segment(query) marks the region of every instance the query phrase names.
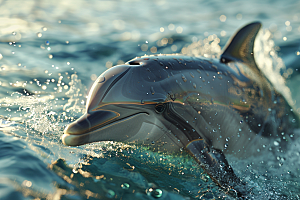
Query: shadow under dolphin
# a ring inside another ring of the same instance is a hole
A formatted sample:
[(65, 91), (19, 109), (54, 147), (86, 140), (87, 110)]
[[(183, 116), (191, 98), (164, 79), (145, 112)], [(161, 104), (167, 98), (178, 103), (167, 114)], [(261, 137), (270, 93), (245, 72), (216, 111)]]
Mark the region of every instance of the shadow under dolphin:
[(251, 191), (244, 182), (237, 177), (225, 158), (225, 154), (232, 154), (239, 158), (243, 158), (260, 153), (256, 151), (264, 145), (269, 145), (271, 140), (281, 139), (283, 144), (285, 140), (280, 133), (284, 132), (286, 136), (293, 134), (293, 130), (299, 127), (299, 118), (292, 110), (285, 98), (278, 92), (260, 71), (255, 62), (253, 52), (254, 40), (261, 26), (260, 22), (254, 22), (243, 27), (230, 39), (223, 51), (220, 60), (178, 55), (158, 55), (138, 57), (124, 64), (110, 68), (100, 75), (93, 85), (88, 96), (86, 112), (82, 117), (67, 126), (62, 137), (63, 144), (71, 146), (76, 146), (98, 141), (109, 141), (132, 142), (148, 146), (154, 151), (175, 152), (184, 149), (190, 153), (211, 178), (221, 187), (225, 190), (235, 190), (238, 196), (244, 198), (249, 197)]

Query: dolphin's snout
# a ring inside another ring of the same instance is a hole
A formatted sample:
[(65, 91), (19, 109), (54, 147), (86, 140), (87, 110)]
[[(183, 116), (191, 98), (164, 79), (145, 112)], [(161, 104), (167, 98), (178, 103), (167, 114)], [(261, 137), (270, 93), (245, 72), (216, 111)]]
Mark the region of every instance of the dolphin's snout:
[(117, 112), (107, 111), (102, 110), (100, 111), (96, 111), (89, 113), (85, 114), (74, 122), (70, 124), (65, 128), (63, 137), (62, 138), (63, 143), (67, 145), (74, 146), (80, 145), (89, 142), (89, 133), (94, 130), (102, 127), (110, 123), (114, 119), (119, 116)]
[(68, 125), (64, 131), (64, 134), (77, 135), (84, 134), (84, 133), (89, 131), (91, 125), (90, 124), (89, 120), (87, 118), (87, 114), (84, 115), (74, 122)]
[(85, 114), (77, 120), (66, 127), (64, 134), (75, 135), (80, 135), (91, 131), (101, 127), (105, 125), (115, 118), (118, 117), (118, 113), (110, 111), (100, 110), (102, 111), (96, 111), (89, 113)]

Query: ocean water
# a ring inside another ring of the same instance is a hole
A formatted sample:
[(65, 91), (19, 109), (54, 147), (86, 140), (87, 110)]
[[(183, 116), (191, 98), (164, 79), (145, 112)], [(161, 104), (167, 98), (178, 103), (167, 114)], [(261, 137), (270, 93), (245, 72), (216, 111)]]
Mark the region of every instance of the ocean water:
[[(84, 112), (87, 94), (94, 80), (103, 72), (114, 65), (121, 64), (137, 56), (148, 54), (180, 53), (193, 56), (201, 56), (217, 58), (229, 38), (238, 28), (252, 21), (261, 21), (263, 26), (255, 45), (255, 57), (260, 68), (280, 92), (285, 95), (296, 113), (300, 113), (299, 75), (300, 61), (300, 1), (235, 1), (229, 0), (201, 1), (143, 1), (133, 0), (113, 1), (85, 0), (37, 1), (15, 1), (0, 1), (0, 195), (0, 199), (114, 199), (175, 199), (235, 199), (235, 195), (220, 190), (203, 171), (191, 157), (183, 152), (173, 155), (152, 152), (144, 147), (112, 142), (101, 142), (75, 147), (69, 147), (62, 144), (61, 137), (65, 126), (79, 117)], [(286, 152), (274, 155), (271, 151), (259, 156), (243, 160), (230, 159), (236, 173), (252, 187), (252, 199), (300, 199), (299, 184), (300, 140), (296, 139), (289, 142), (290, 149)]]

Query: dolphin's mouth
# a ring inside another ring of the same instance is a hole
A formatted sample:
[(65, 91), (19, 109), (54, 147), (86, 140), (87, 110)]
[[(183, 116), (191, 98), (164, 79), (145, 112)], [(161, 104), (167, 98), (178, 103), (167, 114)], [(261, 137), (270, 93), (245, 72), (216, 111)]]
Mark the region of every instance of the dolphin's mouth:
[(77, 120), (67, 126), (62, 137), (62, 141), (65, 145), (72, 146), (76, 146), (97, 141), (120, 140), (112, 137), (115, 133), (111, 133), (112, 131), (116, 131), (122, 127), (123, 131), (127, 131), (126, 129), (126, 125), (122, 126), (122, 122), (127, 122), (141, 115), (150, 115), (145, 112), (140, 112), (129, 115), (125, 117), (120, 118), (120, 114), (116, 112), (108, 111), (97, 111), (96, 113), (90, 114), (86, 114), (81, 117)]

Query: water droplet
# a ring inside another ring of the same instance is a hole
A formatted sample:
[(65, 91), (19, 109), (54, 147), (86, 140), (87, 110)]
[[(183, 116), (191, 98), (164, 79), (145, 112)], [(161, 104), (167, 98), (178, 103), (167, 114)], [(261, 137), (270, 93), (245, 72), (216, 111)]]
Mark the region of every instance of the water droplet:
[(189, 123), (187, 120), (186, 123)]
[(272, 109), (270, 108), (268, 108), (269, 113)]
[(51, 49), (51, 47), (47, 47), (47, 50), (50, 51)]
[(182, 74), (182, 79), (185, 83), (187, 81), (186, 77)]
[(224, 146), (225, 146), (226, 149), (228, 146), (227, 142)]
[(121, 188), (124, 189), (129, 189), (130, 185), (127, 183), (123, 183), (122, 185), (121, 183)]
[(292, 123), (295, 123), (296, 121), (296, 119), (292, 119)]
[(154, 145), (156, 143), (153, 141), (150, 143)]
[(228, 136), (225, 140), (228, 142), (230, 138)]
[(194, 75), (191, 71), (190, 74), (193, 79), (194, 77)]
[(106, 197), (111, 198), (113, 198), (115, 196), (115, 192), (112, 190), (107, 190)]
[(196, 85), (197, 84), (193, 83), (193, 86), (196, 90)]
[(16, 35), (16, 32), (12, 32), (12, 35)]
[(274, 145), (277, 146), (280, 144), (276, 141), (274, 141)]
[(277, 104), (277, 101), (275, 99), (274, 104)]
[(145, 103), (143, 99), (141, 100), (141, 104), (144, 104)]
[(240, 128), (239, 131), (242, 131)]
[(42, 33), (38, 32), (37, 35), (39, 38), (42, 37)]
[(243, 120), (241, 120), (240, 123), (241, 125), (243, 122)]
[(150, 90), (152, 95), (156, 94), (155, 93), (154, 88), (151, 86)]
[(257, 152), (260, 152), (260, 149), (257, 149)]
[(262, 124), (258, 124), (258, 127), (262, 126), (260, 125)]
[(272, 151), (272, 148), (270, 146), (269, 151)]
[(215, 129), (213, 129), (213, 132), (217, 132), (217, 130)]
[(151, 191), (151, 196), (155, 197), (156, 198), (160, 198), (162, 195), (163, 191), (160, 189), (155, 189)]

